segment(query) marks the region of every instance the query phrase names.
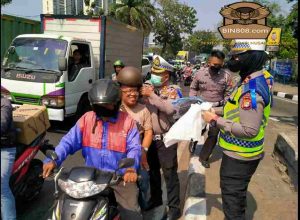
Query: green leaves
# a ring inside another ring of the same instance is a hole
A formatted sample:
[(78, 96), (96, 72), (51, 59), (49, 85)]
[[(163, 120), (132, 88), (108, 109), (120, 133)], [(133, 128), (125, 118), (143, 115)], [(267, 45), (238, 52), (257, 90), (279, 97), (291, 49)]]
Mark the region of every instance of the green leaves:
[(7, 4), (9, 4), (13, 1), (11, 0), (1, 0), (1, 6), (3, 6)]
[(154, 20), (154, 32), (155, 42), (162, 45), (162, 54), (168, 57), (176, 54), (178, 50), (181, 50), (183, 45), (182, 38), (182, 34), (191, 34), (193, 29), (194, 29), (198, 20), (196, 17), (196, 11), (195, 9), (184, 4), (180, 4), (177, 0), (161, 0), (157, 2), (159, 2), (161, 9), (157, 9), (157, 15)]
[(147, 35), (149, 34), (152, 28), (152, 18), (156, 15), (156, 11), (154, 7), (150, 3), (150, 1), (146, 0), (145, 1), (139, 0), (123, 0), (121, 4), (115, 4), (111, 9), (110, 15), (114, 17), (118, 20), (122, 22), (138, 28), (144, 31), (144, 34)]

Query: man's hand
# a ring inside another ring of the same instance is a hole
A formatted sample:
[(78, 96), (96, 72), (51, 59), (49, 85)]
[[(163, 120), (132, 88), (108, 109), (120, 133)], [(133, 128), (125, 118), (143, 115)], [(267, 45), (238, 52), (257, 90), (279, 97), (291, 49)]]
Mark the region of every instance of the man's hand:
[(148, 171), (149, 170), (149, 166), (147, 160), (147, 152), (143, 149), (142, 149), (141, 164), (142, 168)]
[(153, 92), (154, 94), (154, 88), (150, 85), (143, 85), (143, 86), (140, 91), (141, 95), (144, 96), (149, 97)]
[(216, 114), (209, 111), (204, 111), (202, 114), (202, 116), (204, 120), (206, 123), (210, 123), (210, 121), (216, 118), (217, 117), (218, 117)]
[(123, 177), (124, 182), (136, 182), (137, 180), (137, 174), (135, 170), (136, 169), (130, 168), (128, 168), (125, 173)]
[(54, 161), (52, 161), (48, 163), (43, 165), (43, 178), (47, 178), (50, 174), (52, 170), (56, 167), (56, 165)]

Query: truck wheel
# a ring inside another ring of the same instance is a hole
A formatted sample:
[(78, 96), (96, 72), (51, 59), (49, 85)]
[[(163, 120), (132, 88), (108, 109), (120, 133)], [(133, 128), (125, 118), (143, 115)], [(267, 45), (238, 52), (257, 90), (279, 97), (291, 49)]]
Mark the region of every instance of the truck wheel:
[(83, 95), (78, 104), (77, 111), (75, 117), (76, 122), (82, 115), (89, 111), (91, 111), (91, 108), (87, 95)]

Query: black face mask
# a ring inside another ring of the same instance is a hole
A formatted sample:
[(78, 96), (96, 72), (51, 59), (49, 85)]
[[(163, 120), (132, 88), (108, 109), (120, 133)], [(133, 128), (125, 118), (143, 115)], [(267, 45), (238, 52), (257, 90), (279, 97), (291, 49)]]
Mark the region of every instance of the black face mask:
[(93, 105), (93, 110), (99, 118), (100, 117), (109, 117), (116, 118), (119, 111), (119, 109), (120, 105), (118, 104), (117, 106), (116, 104), (113, 110), (111, 110), (99, 105)]
[(222, 67), (220, 66), (210, 66), (210, 69), (212, 72), (217, 74), (220, 70)]
[(237, 72), (241, 70), (241, 64), (240, 60), (236, 60), (232, 59), (228, 61), (227, 64), (228, 69), (233, 72)]

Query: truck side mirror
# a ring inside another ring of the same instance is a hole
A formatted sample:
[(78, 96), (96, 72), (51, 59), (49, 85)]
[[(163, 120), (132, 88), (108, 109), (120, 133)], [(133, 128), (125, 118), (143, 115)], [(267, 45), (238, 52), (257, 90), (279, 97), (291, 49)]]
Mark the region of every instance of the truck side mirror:
[(8, 54), (14, 54), (15, 52), (15, 47), (14, 46), (10, 46), (8, 50)]
[(58, 60), (58, 67), (60, 71), (66, 71), (67, 69), (67, 58), (63, 57), (59, 57)]

